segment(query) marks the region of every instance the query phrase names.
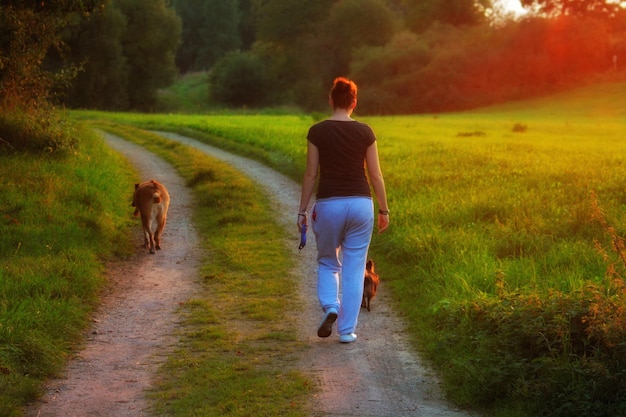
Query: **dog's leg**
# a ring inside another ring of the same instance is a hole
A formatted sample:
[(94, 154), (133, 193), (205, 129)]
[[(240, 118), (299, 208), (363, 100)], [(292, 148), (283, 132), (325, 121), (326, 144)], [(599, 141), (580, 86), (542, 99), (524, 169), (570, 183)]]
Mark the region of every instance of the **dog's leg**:
[(155, 254), (154, 245), (154, 240), (152, 232), (151, 227), (152, 220), (150, 216), (146, 216), (142, 215), (142, 224), (144, 232), (144, 246), (150, 249), (150, 253)]
[(166, 224), (166, 217), (164, 216), (160, 216), (162, 217), (157, 218), (157, 229), (155, 235), (155, 240), (156, 248), (157, 250), (161, 250), (161, 248), (160, 243), (162, 234)]
[(166, 215), (165, 208), (162, 204), (158, 205), (158, 209), (155, 213), (156, 230), (154, 235), (155, 239), (155, 245), (157, 250), (162, 250), (160, 245), (162, 234), (166, 224)]

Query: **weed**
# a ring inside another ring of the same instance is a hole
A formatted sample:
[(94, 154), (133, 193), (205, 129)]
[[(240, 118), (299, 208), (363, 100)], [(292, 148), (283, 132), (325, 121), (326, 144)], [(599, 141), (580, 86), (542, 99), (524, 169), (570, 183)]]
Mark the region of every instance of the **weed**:
[(512, 129), (513, 132), (519, 133), (523, 133), (527, 131), (527, 125), (520, 123), (515, 123)]

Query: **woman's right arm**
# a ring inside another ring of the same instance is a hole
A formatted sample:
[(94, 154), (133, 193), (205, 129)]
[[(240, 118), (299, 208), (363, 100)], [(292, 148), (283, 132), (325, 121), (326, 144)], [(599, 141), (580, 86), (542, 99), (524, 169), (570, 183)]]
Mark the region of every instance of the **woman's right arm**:
[[(319, 163), (319, 149), (309, 141), (307, 141), (307, 160), (305, 172), (302, 184), (301, 199), (299, 209), (299, 213), (306, 212), (310, 200), (312, 196), (316, 180), (318, 175)], [(298, 228), (301, 229), (302, 225), (306, 223), (307, 219), (306, 216), (302, 216), (298, 215)]]

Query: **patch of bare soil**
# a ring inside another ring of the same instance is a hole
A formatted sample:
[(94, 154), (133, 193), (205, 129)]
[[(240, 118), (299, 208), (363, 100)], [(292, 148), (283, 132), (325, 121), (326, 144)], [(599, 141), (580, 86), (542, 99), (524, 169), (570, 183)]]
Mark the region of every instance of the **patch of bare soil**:
[[(70, 363), (66, 375), (61, 379), (52, 382), (46, 397), (28, 410), (27, 416), (65, 416), (116, 417), (149, 415), (144, 394), (150, 387), (154, 371), (176, 341), (174, 334), (178, 319), (176, 312), (178, 305), (190, 298), (195, 288), (199, 258), (197, 240), (192, 226), (186, 222), (190, 217), (190, 198), (180, 178), (171, 168), (143, 149), (106, 134), (107, 142), (127, 156), (147, 180), (153, 178), (168, 186), (172, 199), (162, 250), (155, 255), (150, 255), (142, 248), (133, 262), (109, 266), (108, 275), (113, 283), (110, 294), (105, 297), (85, 346)], [(228, 163), (257, 182), (261, 190), (272, 197), (278, 212), (284, 213), (283, 222), (288, 231), (293, 233), (293, 239), (287, 242), (298, 262), (298, 268), (293, 273), (300, 285), (301, 310), (293, 313), (298, 315), (299, 339), (309, 346), (302, 355), (299, 365), (303, 371), (319, 382), (320, 392), (309, 401), (310, 416), (361, 417), (365, 416), (468, 417), (467, 413), (455, 409), (442, 399), (437, 378), (409, 345), (404, 334), (404, 324), (397, 314), (391, 310), (389, 296), (386, 291), (384, 271), (380, 271), (381, 283), (377, 297), (372, 301), (372, 311), (362, 310), (357, 330), (358, 340), (351, 344), (340, 344), (336, 334), (326, 339), (317, 338), (316, 332), (322, 313), (316, 297), (316, 256), (314, 236), (310, 232), (308, 245), (299, 253), (297, 249), (299, 238), (295, 225), (300, 195), (300, 187), (288, 178), (254, 161), (232, 155), (218, 149), (179, 135), (159, 132), (164, 136), (196, 148)]]

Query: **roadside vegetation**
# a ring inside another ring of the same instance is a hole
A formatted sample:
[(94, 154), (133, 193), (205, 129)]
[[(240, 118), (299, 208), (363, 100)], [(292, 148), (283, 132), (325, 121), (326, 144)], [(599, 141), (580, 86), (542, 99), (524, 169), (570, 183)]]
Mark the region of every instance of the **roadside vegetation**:
[(25, 403), (34, 400), (40, 392), (42, 382), (61, 371), (67, 359), (81, 342), (91, 312), (98, 302), (99, 290), (106, 284), (103, 276), (104, 262), (130, 254), (128, 200), (109, 197), (127, 195), (128, 186), (136, 179), (127, 174), (132, 171), (127, 163), (105, 145), (94, 133), (86, 129), (73, 132), (80, 140), (80, 145), (72, 154), (61, 156), (20, 152), (0, 154), (0, 268), (0, 416), (20, 416), (19, 407)]
[[(440, 368), (448, 395), (460, 405), (481, 408), (495, 416), (523, 416), (620, 415), (626, 406), (622, 372), (625, 313), (623, 236), (626, 222), (623, 171), (626, 144), (622, 140), (624, 107), (620, 98), (626, 91), (625, 84), (603, 84), (554, 97), (468, 112), (433, 115), (361, 118), (376, 129), (393, 215), (393, 227), (388, 234), (374, 238), (372, 251), (385, 285), (393, 289), (397, 309), (405, 315), (416, 347)], [(143, 128), (177, 131), (260, 160), (299, 181), (303, 169), (306, 131), (314, 119), (301, 115), (151, 115), (78, 112), (76, 118), (102, 119)]]

